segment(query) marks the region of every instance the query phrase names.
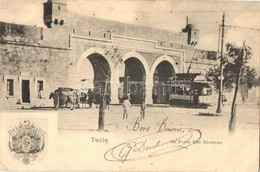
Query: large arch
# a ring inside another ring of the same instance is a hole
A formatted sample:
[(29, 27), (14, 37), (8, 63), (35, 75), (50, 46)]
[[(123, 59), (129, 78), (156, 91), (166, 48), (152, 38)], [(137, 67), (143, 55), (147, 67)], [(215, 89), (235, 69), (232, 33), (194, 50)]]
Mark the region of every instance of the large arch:
[(137, 104), (141, 103), (143, 99), (146, 99), (146, 86), (148, 82), (149, 84), (149, 77), (150, 73), (149, 71), (149, 67), (144, 57), (140, 54), (134, 51), (125, 54), (122, 58), (124, 62), (125, 65), (124, 76), (123, 86), (124, 94), (130, 93), (131, 101), (131, 103)]
[[(102, 90), (106, 79), (105, 75), (109, 75), (110, 82), (111, 81), (113, 81), (115, 76), (114, 75), (113, 65), (109, 57), (108, 57), (103, 49), (95, 47), (92, 47), (83, 52), (77, 62), (76, 67), (76, 74), (77, 82), (80, 83), (81, 77), (80, 73), (81, 71), (81, 67), (84, 63), (85, 60), (89, 61), (88, 64), (91, 64), (92, 69), (94, 74), (93, 79), (93, 80), (89, 82), (93, 82), (93, 87), (95, 92), (98, 97), (100, 97), (101, 88)], [(115, 97), (116, 93), (112, 88), (111, 83), (109, 83), (109, 88), (108, 90), (111, 96), (111, 102), (115, 102)]]
[(163, 104), (167, 104), (168, 102), (168, 87), (164, 84), (166, 84), (170, 77), (174, 76), (178, 71), (178, 68), (174, 60), (170, 57), (166, 55), (159, 57), (153, 64), (151, 69), (150, 78), (150, 82), (153, 82), (150, 84), (152, 87), (152, 92), (147, 96), (151, 96), (153, 100), (153, 103)]
[(151, 74), (150, 77), (150, 81), (154, 82), (153, 81), (153, 75), (157, 66), (163, 61), (168, 61), (173, 67), (175, 71), (175, 73), (178, 73), (179, 72), (178, 67), (176, 64), (176, 62), (170, 57), (166, 55), (162, 55), (164, 56), (161, 56), (155, 60), (155, 61), (152, 65), (150, 73)]
[[(76, 69), (76, 73), (79, 74), (80, 72), (80, 68), (83, 62), (86, 58), (92, 54), (96, 53), (99, 54), (105, 58), (109, 65), (110, 69), (113, 69), (112, 65), (113, 66), (111, 61), (110, 61), (109, 57), (107, 57), (106, 53), (103, 49), (96, 47), (92, 47), (88, 49), (81, 54), (80, 57), (77, 62)], [(113, 70), (111, 70), (111, 76), (113, 76)]]

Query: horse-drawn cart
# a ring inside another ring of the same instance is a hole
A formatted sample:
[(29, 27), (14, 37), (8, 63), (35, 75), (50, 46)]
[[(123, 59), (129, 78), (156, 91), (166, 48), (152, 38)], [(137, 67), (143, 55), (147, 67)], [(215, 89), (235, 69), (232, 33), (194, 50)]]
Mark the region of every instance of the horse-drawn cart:
[(79, 107), (80, 101), (80, 95), (79, 91), (71, 88), (61, 87), (60, 87), (57, 89), (52, 93), (51, 93), (49, 98), (51, 99), (52, 97), (54, 100), (54, 109), (62, 108), (64, 107), (68, 107), (72, 110), (77, 107)]

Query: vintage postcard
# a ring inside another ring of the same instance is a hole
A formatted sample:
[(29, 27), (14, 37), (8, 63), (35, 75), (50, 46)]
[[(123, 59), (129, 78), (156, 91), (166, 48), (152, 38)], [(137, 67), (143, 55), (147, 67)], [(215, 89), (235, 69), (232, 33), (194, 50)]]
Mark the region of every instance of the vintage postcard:
[(214, 1), (138, 0), (0, 0), (0, 171), (176, 171), (191, 172), (196, 171), (251, 172), (259, 170), (259, 140), (260, 30), (260, 1)]

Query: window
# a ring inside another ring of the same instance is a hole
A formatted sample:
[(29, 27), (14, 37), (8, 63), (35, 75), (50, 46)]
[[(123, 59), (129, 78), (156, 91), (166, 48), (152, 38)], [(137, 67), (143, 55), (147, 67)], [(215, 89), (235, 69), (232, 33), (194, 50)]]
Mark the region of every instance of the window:
[(14, 96), (14, 83), (13, 79), (7, 79), (7, 95), (10, 96)]
[(38, 82), (37, 80), (37, 92), (41, 92), (39, 91), (43, 90), (43, 81), (39, 80)]
[(58, 19), (55, 19), (54, 22), (54, 24), (58, 24)]
[(60, 10), (60, 6), (58, 6), (58, 10)]
[(208, 55), (208, 60), (217, 60), (217, 52), (210, 51), (206, 54)]
[(60, 25), (63, 25), (64, 24), (64, 20), (60, 20)]

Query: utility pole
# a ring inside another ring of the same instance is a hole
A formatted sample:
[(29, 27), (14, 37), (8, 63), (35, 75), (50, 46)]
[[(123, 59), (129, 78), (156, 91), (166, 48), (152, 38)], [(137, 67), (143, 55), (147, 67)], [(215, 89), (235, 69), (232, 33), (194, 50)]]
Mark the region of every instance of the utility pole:
[(224, 36), (225, 20), (225, 13), (223, 13), (222, 26), (221, 44), (221, 51), (220, 66), (220, 85), (219, 90), (218, 105), (216, 112), (217, 113), (221, 113), (222, 111), (222, 102), (223, 86), (223, 78), (224, 80), (223, 75), (223, 58), (224, 54), (223, 53), (224, 40)]

